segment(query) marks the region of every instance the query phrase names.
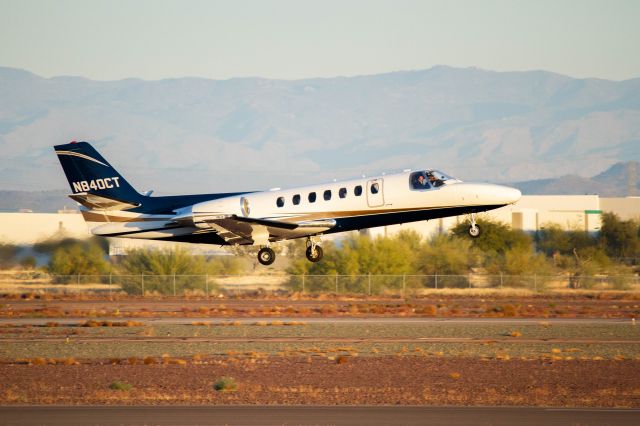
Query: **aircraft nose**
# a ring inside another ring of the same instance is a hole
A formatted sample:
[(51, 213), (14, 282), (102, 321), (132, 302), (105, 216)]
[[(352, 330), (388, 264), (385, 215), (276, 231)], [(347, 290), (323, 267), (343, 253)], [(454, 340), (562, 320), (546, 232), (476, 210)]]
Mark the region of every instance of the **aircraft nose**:
[(521, 191), (515, 188), (504, 186), (500, 186), (500, 196), (506, 204), (512, 204), (518, 201), (521, 197)]

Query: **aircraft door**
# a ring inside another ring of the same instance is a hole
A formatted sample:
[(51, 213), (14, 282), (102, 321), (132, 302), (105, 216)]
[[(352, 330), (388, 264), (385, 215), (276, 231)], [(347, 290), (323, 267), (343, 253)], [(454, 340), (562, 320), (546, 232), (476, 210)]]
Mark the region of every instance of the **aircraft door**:
[(376, 207), (384, 205), (383, 184), (383, 179), (381, 178), (379, 179), (372, 179), (367, 182), (367, 202), (369, 207)]

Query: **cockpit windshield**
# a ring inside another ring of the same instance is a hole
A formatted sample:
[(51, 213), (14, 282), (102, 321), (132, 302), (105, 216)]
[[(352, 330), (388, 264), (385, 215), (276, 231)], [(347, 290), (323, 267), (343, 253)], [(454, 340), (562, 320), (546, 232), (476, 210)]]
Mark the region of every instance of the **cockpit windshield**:
[(436, 189), (449, 183), (456, 182), (456, 179), (436, 170), (430, 170), (419, 171), (411, 173), (409, 180), (411, 188), (415, 190), (423, 190)]

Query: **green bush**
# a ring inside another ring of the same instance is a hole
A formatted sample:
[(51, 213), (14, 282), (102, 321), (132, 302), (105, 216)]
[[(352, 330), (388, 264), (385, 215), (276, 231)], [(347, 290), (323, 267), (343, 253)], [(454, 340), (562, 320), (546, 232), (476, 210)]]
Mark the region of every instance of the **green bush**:
[(129, 391), (133, 389), (132, 385), (126, 382), (122, 381), (113, 381), (109, 386), (109, 388), (113, 390), (124, 391)]
[(422, 274), (432, 275), (436, 274), (443, 275), (464, 275), (468, 273), (470, 269), (477, 261), (478, 255), (469, 238), (463, 238), (453, 237), (442, 234), (438, 234), (433, 237), (425, 244), (420, 249), (416, 264), (416, 270)]
[[(479, 237), (471, 239), (473, 247), (479, 250), (486, 256), (491, 257), (497, 254), (502, 256), (508, 249), (522, 248), (522, 249), (531, 247), (532, 243), (531, 236), (520, 230), (515, 230), (503, 223), (484, 219), (478, 219), (477, 223), (480, 227), (482, 231)], [(461, 222), (452, 229), (452, 234), (461, 238), (469, 239), (468, 233), (469, 225), (467, 222)]]
[(537, 234), (537, 249), (549, 256), (560, 254), (565, 255), (572, 255), (574, 249), (581, 250), (591, 247), (595, 247), (599, 244), (596, 237), (585, 231), (579, 230), (564, 231), (558, 224), (544, 224), (542, 229)]
[(600, 233), (600, 241), (609, 256), (626, 258), (631, 257), (640, 257), (640, 224), (632, 220), (622, 221), (617, 215), (610, 213), (606, 213), (602, 215), (602, 227)]
[[(420, 244), (420, 238), (417, 234), (404, 232), (392, 237), (381, 237), (373, 239), (359, 234), (352, 234), (341, 241), (339, 246), (330, 242), (323, 243), (324, 256), (321, 262), (315, 263), (308, 262), (304, 254), (306, 247), (304, 240), (290, 244), (290, 251), (295, 259), (287, 269), (287, 273), (298, 276), (306, 275), (306, 291), (315, 292), (335, 291), (335, 275), (340, 275), (339, 282), (339, 292), (347, 292), (362, 293), (368, 290), (368, 274), (376, 276), (375, 293), (387, 288), (398, 288), (398, 282), (397, 277), (381, 277), (385, 275), (399, 275), (413, 273), (415, 260), (418, 253), (412, 248)], [(293, 277), (287, 285), (289, 289), (300, 292), (302, 285), (299, 277)]]
[(9, 268), (15, 266), (16, 260), (16, 256), (18, 249), (18, 247), (12, 244), (8, 243), (0, 243), (0, 268)]
[(110, 270), (110, 265), (105, 259), (107, 254), (103, 247), (94, 240), (78, 241), (80, 240), (64, 240), (57, 248), (53, 249), (48, 268), (50, 273), (57, 275), (98, 275), (106, 273)]
[(222, 377), (216, 381), (213, 386), (215, 391), (236, 391), (237, 389), (237, 384), (235, 380), (231, 377)]
[[(124, 256), (117, 270), (122, 276), (118, 278), (124, 291), (130, 294), (141, 294), (143, 275), (145, 292), (156, 292), (162, 294), (173, 294), (175, 281), (175, 290), (180, 293), (185, 290), (205, 290), (205, 275), (219, 275), (236, 274), (242, 271), (242, 261), (232, 256), (222, 256), (211, 258), (205, 256), (193, 255), (181, 247), (175, 247), (170, 249), (158, 250), (133, 250)], [(215, 288), (209, 285), (209, 291)]]

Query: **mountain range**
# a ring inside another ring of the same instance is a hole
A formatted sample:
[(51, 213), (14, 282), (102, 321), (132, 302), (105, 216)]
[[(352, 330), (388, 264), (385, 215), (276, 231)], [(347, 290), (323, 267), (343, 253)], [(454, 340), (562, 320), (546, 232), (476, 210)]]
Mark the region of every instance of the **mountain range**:
[(252, 77), (224, 80), (185, 78), (150, 81), (139, 80), (95, 81), (79, 77), (43, 78), (27, 71), (0, 67), (0, 190), (39, 191), (68, 187), (52, 150), (52, 145), (80, 139), (90, 141), (139, 190), (155, 189), (157, 194), (215, 192), (293, 186), (403, 169), (432, 167), (467, 181), (521, 182), (573, 175), (587, 180), (619, 162), (640, 161), (640, 78), (617, 82), (597, 79), (577, 79), (544, 71), (506, 72), (439, 66), (428, 69), (365, 76), (296, 80), (272, 80)]

